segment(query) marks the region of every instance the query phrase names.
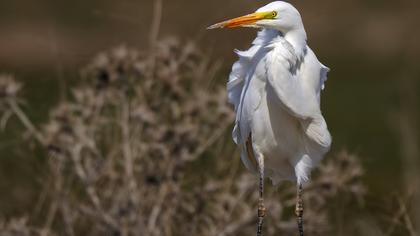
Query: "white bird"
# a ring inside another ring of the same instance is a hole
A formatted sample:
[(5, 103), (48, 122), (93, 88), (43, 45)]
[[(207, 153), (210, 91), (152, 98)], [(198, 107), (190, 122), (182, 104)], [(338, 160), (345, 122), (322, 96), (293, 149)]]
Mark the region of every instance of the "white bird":
[(296, 181), (298, 188), (296, 211), (300, 236), (303, 235), (303, 218), (302, 185), (309, 180), (310, 172), (322, 159), (329, 150), (331, 143), (331, 137), (320, 109), (320, 94), (326, 80), (329, 69), (320, 62), (314, 53), (307, 45), (307, 37), (300, 14), (297, 9), (287, 2), (275, 1), (259, 9), (254, 13), (212, 25), (207, 29), (243, 27), (262, 28), (253, 42), (251, 48), (246, 51), (236, 51), (240, 59), (233, 65), (227, 86), (229, 100), (234, 106), (236, 114), (236, 120), (232, 138), (241, 150), (241, 158), (246, 167), (252, 171), (259, 173), (260, 191), (260, 199), (258, 211), (258, 224), (257, 235), (261, 235), (263, 219), (265, 215), (265, 210), (263, 200), (264, 176), (269, 177), (275, 185), (284, 180)]

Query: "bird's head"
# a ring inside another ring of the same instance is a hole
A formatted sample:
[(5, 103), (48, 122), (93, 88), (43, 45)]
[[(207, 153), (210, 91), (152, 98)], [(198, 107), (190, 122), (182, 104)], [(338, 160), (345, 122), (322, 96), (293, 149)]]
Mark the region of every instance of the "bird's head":
[(280, 1), (276, 1), (264, 6), (259, 9), (254, 13), (221, 22), (208, 27), (208, 29), (225, 28), (245, 27), (260, 28), (274, 29), (280, 31), (285, 34), (290, 31), (295, 30), (299, 30), (303, 29), (303, 25), (302, 20), (300, 14), (296, 8), (290, 4), (286, 2)]

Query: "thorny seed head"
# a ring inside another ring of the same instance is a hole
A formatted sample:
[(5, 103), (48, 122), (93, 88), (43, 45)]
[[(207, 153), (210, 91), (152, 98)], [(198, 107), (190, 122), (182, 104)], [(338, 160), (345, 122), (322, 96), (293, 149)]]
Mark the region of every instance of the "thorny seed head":
[(0, 75), (0, 99), (16, 97), (21, 88), (21, 84), (15, 80), (13, 76), (9, 75)]

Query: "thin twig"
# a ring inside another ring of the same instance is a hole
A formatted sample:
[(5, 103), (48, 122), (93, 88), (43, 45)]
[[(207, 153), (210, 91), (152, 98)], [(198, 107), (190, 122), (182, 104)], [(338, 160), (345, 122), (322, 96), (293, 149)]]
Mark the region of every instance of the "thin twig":
[(225, 133), (230, 124), (226, 124), (226, 125), (221, 127), (214, 132), (213, 132), (214, 134), (209, 138), (207, 140), (203, 145), (199, 146), (195, 152), (187, 158), (186, 157), (185, 161), (189, 161), (196, 160), (196, 158), (203, 154), (207, 149), (217, 141), (218, 141), (221, 136)]
[(160, 29), (161, 22), (162, 16), (162, 0), (155, 0), (154, 2), (153, 19), (151, 29), (149, 36), (149, 44), (150, 52), (149, 50), (150, 60), (150, 68), (151, 66), (149, 77), (153, 77), (153, 74), (155, 70), (156, 58), (156, 51), (155, 53), (156, 42), (157, 42)]
[(42, 135), (36, 128), (23, 111), (19, 107), (14, 99), (7, 99), (7, 101), (10, 107), (14, 114), (15, 114), (25, 127), (35, 138), (41, 145), (45, 145), (44, 138)]
[(155, 198), (157, 198), (156, 203), (153, 208), (150, 215), (147, 227), (149, 235), (153, 235), (154, 230), (156, 227), (156, 223), (159, 215), (162, 209), (162, 206), (167, 195), (168, 191), (168, 185), (166, 184), (161, 187), (158, 196)]
[(150, 47), (154, 52), (154, 47), (158, 38), (159, 33), (160, 29), (161, 22), (162, 16), (162, 0), (155, 0), (154, 2), (153, 19), (150, 33), (149, 40)]
[(408, 235), (413, 236), (417, 236), (417, 234), (415, 230), (412, 222), (408, 212), (405, 204), (401, 198), (399, 198), (399, 203), (404, 213), (403, 215), (403, 219), (405, 223), (407, 229), (410, 234)]
[(133, 171), (134, 165), (130, 136), (130, 126), (131, 128), (130, 121), (130, 105), (129, 100), (125, 99), (124, 99), (122, 104), (121, 119), (121, 123), (120, 123), (122, 135), (122, 150), (124, 158), (125, 164), (126, 181), (127, 181), (130, 191), (135, 191), (137, 188), (137, 186), (134, 175), (134, 169)]
[(218, 234), (219, 236), (236, 235), (237, 235), (238, 231), (239, 231), (244, 228), (244, 227), (249, 226), (254, 224), (254, 214), (247, 214), (246, 216), (242, 216), (240, 221), (229, 223), (229, 224), (223, 231)]

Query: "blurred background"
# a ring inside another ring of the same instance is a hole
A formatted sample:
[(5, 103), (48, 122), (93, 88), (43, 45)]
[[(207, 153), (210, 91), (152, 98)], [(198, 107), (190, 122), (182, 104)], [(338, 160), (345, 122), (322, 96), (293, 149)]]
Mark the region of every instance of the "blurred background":
[[(420, 53), (420, 33), (419, 26), (420, 2), (413, 0), (390, 1), (366, 0), (343, 1), (323, 0), (319, 1), (291, 1), (301, 12), (308, 36), (308, 43), (323, 63), (332, 69), (322, 97), (322, 109), (333, 137), (333, 144), (329, 158), (343, 150), (356, 155), (364, 170), (363, 181), (369, 192), (367, 199), (374, 206), (384, 204), (394, 195), (410, 196), (411, 190), (418, 188), (420, 119), (418, 110), (420, 102), (420, 68), (418, 64)], [(155, 9), (154, 1), (115, 0), (65, 1), (44, 0), (35, 2), (20, 0), (1, 0), (0, 5), (0, 73), (13, 75), (24, 86), (21, 94), (23, 110), (35, 124), (48, 123), (50, 110), (66, 98), (70, 90), (81, 83), (81, 72), (97, 54), (120, 45), (146, 52), (154, 44), (150, 42)], [(213, 83), (223, 86), (231, 67), (236, 58), (233, 49), (246, 49), (255, 36), (255, 29), (244, 29), (205, 31), (206, 27), (221, 20), (249, 13), (269, 2), (265, 0), (208, 0), (163, 0), (158, 39), (176, 37), (182, 42), (192, 41), (220, 66)], [(29, 214), (38, 198), (40, 182), (47, 176), (48, 162), (41, 148), (23, 138), (22, 134), (25, 129), (18, 120), (11, 119), (0, 134), (0, 215), (6, 219)], [(224, 141), (230, 143), (230, 129), (227, 130)], [(240, 155), (236, 152), (227, 159), (238, 159)], [(415, 235), (411, 232), (401, 230), (400, 235)], [(419, 221), (413, 220), (414, 229)]]

